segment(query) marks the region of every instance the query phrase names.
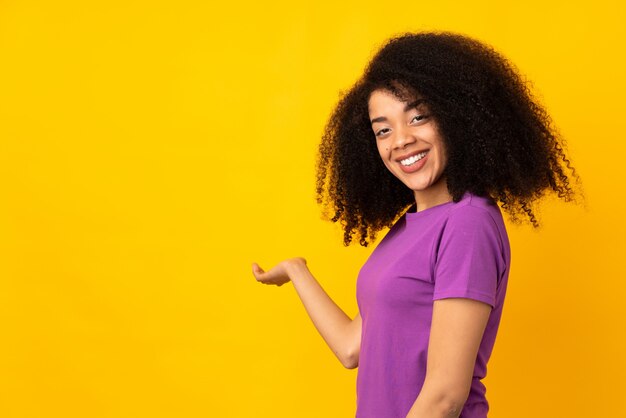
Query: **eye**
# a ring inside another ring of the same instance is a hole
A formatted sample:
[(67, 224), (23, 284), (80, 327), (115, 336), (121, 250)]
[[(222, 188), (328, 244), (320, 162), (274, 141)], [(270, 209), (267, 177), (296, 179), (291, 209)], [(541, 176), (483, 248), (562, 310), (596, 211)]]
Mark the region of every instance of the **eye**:
[(389, 128), (384, 128), (375, 132), (375, 136), (378, 137), (379, 137), (389, 132)]
[(415, 121), (417, 120), (418, 122), (427, 118), (429, 116), (427, 115), (416, 115), (416, 116), (412, 118), (411, 122)]

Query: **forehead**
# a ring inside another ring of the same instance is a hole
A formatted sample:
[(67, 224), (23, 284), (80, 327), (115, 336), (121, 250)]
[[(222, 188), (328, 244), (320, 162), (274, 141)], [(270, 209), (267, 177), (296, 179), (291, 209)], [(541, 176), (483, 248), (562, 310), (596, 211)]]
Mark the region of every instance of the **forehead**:
[(396, 93), (386, 89), (376, 89), (370, 95), (368, 101), (368, 110), (371, 116), (373, 112), (377, 113), (389, 111), (394, 112), (406, 111), (412, 108), (419, 106), (423, 101), (419, 95), (412, 94), (408, 94), (408, 92), (404, 92), (400, 97)]

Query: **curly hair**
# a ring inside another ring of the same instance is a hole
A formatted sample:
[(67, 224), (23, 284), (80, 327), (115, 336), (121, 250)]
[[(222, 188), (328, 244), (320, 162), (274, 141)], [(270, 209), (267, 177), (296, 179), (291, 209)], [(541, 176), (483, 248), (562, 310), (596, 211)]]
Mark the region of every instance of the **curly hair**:
[(448, 158), (444, 173), (448, 190), (454, 202), (458, 202), (466, 192), (489, 197), (500, 204), (513, 222), (520, 223), (521, 217), (539, 227), (532, 204), (550, 191), (567, 202), (577, 200), (571, 179), (580, 185), (580, 180), (566, 154), (564, 140), (557, 131), (549, 115), (533, 96), (527, 84), (514, 65), (490, 46), (464, 35), (448, 32), (422, 32), (399, 35), (388, 40), (370, 61), (361, 77), (340, 99), (327, 122), (319, 148), (316, 185), (317, 202), (323, 206), (326, 217), (333, 222), (340, 222), (344, 233), (344, 245), (349, 245), (355, 235), (361, 245), (366, 246), (373, 241), (380, 230), (389, 227), (415, 202), (413, 192), (388, 171), (379, 155), (368, 112), (368, 100), (373, 91), (383, 88), (405, 102), (417, 94), (424, 100), (437, 123)]

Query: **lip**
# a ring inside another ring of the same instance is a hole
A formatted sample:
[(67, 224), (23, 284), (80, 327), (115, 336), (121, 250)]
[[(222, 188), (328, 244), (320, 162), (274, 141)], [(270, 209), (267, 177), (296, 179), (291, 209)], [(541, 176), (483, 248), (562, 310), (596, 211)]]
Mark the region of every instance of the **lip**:
[[(412, 165), (408, 166), (404, 166), (399, 159), (398, 164), (403, 172), (407, 174), (413, 173), (421, 169), (425, 165), (429, 158), (431, 152), (427, 152), (427, 154), (421, 159)], [(401, 157), (404, 159), (420, 153), (427, 150), (423, 150), (416, 153), (408, 154), (407, 153), (407, 157)]]
[(418, 150), (401, 156), (396, 158), (395, 161), (400, 163), (401, 161), (419, 154), (423, 152), (427, 152), (431, 150), (429, 149), (421, 149), (423, 150)]

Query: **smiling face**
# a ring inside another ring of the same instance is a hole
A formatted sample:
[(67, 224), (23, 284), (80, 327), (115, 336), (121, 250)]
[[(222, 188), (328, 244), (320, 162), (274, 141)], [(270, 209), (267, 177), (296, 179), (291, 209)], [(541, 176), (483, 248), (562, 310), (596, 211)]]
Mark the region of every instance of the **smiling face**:
[(450, 200), (445, 181), (442, 175), (446, 165), (446, 156), (443, 142), (437, 128), (436, 122), (430, 114), (426, 104), (418, 98), (413, 98), (403, 102), (388, 90), (378, 89), (371, 94), (368, 102), (369, 116), (376, 139), (378, 150), (383, 162), (390, 172), (414, 192), (419, 210)]

